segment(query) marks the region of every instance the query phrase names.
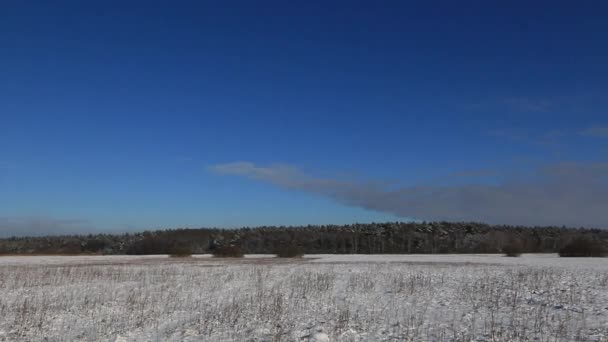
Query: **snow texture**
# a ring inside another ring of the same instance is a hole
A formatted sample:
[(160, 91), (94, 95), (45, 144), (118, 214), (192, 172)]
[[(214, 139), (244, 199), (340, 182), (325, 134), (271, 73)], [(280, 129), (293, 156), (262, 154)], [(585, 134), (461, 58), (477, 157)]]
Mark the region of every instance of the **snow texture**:
[(599, 258), (560, 258), (554, 255), (525, 255), (520, 258), (509, 258), (496, 255), (312, 255), (299, 259), (277, 259), (267, 255), (236, 259), (217, 259), (207, 255), (188, 258), (170, 258), (166, 256), (64, 256), (0, 257), (0, 341), (339, 341), (608, 341), (608, 260)]

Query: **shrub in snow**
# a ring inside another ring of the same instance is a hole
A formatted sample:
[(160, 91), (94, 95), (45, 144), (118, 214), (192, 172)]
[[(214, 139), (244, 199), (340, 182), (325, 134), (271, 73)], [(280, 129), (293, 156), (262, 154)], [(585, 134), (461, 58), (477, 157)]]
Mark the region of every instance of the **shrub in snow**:
[(237, 246), (231, 245), (227, 245), (229, 246), (222, 246), (216, 247), (213, 251), (213, 256), (216, 257), (243, 257), (244, 255), (243, 251)]
[(292, 258), (299, 257), (303, 256), (304, 252), (302, 248), (294, 244), (288, 244), (286, 245), (280, 246), (276, 248), (274, 252), (277, 256), (277, 257), (284, 258)]
[(175, 246), (169, 249), (169, 256), (172, 257), (190, 257), (192, 254), (192, 249), (188, 246)]
[(601, 242), (593, 240), (581, 238), (579, 238), (572, 241), (562, 248), (559, 252), (560, 257), (604, 257), (608, 255), (608, 250)]
[(522, 254), (523, 250), (523, 246), (522, 246), (521, 242), (515, 240), (510, 242), (502, 248), (503, 253), (508, 257), (518, 257)]

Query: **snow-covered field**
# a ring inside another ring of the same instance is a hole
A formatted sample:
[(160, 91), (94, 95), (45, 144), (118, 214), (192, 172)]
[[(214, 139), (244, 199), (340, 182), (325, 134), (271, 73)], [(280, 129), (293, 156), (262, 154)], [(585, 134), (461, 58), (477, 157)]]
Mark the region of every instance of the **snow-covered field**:
[(560, 258), (554, 255), (525, 255), (518, 259), (492, 255), (313, 255), (301, 259), (276, 259), (271, 256), (253, 256), (243, 259), (215, 259), (206, 255), (183, 259), (158, 256), (0, 257), (0, 341), (521, 341), (608, 341), (608, 259)]

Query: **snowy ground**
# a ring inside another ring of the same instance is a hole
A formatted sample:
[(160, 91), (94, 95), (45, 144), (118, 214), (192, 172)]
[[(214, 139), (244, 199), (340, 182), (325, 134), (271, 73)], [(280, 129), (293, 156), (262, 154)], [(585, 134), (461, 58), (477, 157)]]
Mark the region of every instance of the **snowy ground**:
[(559, 258), (554, 255), (524, 255), (520, 259), (491, 255), (314, 255), (301, 259), (275, 259), (267, 255), (234, 260), (216, 259), (206, 256), (178, 259), (161, 256), (0, 257), (0, 341), (528, 341), (608, 341), (608, 259)]

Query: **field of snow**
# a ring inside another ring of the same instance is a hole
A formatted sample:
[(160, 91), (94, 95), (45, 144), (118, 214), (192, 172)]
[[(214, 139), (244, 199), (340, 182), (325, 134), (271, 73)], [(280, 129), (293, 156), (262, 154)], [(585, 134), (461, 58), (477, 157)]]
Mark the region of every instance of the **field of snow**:
[(554, 255), (525, 255), (519, 258), (508, 258), (496, 255), (313, 255), (298, 259), (277, 259), (267, 255), (228, 260), (203, 255), (183, 259), (164, 256), (64, 256), (0, 257), (0, 341), (529, 341), (608, 341), (608, 259), (560, 258)]

